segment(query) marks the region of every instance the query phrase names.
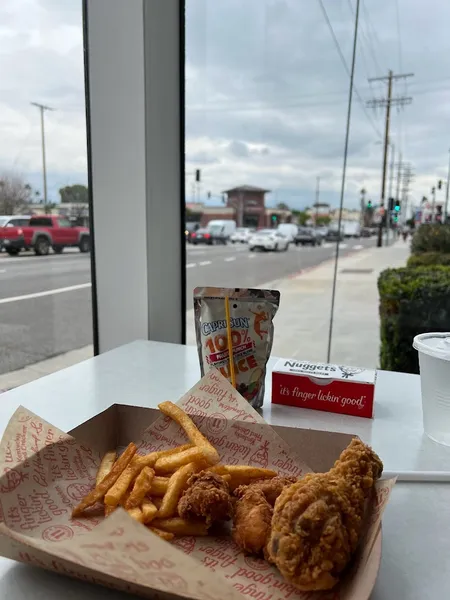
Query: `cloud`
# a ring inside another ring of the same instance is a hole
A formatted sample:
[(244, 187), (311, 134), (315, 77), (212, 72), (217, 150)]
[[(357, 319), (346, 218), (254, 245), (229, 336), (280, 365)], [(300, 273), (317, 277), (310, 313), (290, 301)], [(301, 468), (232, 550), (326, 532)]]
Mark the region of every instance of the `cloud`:
[[(273, 189), (272, 198), (279, 198), (298, 207), (312, 202), (316, 176), (321, 176), (321, 197), (336, 203), (339, 199), (349, 80), (317, 1), (280, 0), (187, 0), (186, 127), (186, 181), (190, 190), (194, 169), (202, 169), (202, 192), (211, 191), (213, 196), (240, 182)], [(446, 124), (450, 117), (450, 70), (446, 65), (450, 47), (447, 25), (450, 17), (450, 6), (438, 0), (399, 0), (401, 45), (398, 41), (395, 3), (385, 0), (365, 0), (361, 12), (355, 82), (364, 106), (354, 96), (345, 199), (348, 206), (357, 206), (359, 190), (364, 186), (375, 202), (379, 199), (382, 156), (384, 110), (364, 108), (367, 99), (386, 96), (385, 82), (368, 83), (367, 78), (394, 72), (415, 72), (413, 79), (395, 81), (393, 95), (413, 96), (413, 103), (391, 114), (391, 141), (395, 146), (395, 163), (401, 150), (404, 160), (411, 162), (416, 175), (412, 188), (413, 200), (428, 194), (437, 179), (446, 179), (449, 142)], [(81, 3), (77, 0), (7, 0), (0, 3), (0, 136), (0, 170), (16, 171), (40, 187), (41, 151), (39, 112), (30, 102), (39, 101), (56, 109), (45, 114), (49, 184), (53, 196), (61, 185), (86, 181), (86, 144)], [(351, 61), (354, 1), (323, 0), (348, 66)]]

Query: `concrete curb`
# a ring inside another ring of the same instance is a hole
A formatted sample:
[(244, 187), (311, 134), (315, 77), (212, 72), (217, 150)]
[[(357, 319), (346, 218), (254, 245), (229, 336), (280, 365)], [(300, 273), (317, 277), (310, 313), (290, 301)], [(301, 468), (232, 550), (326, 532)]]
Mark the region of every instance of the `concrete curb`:
[(41, 361), (12, 372), (0, 375), (0, 393), (27, 383), (83, 361), (93, 356), (93, 346), (89, 345), (82, 348), (73, 350)]

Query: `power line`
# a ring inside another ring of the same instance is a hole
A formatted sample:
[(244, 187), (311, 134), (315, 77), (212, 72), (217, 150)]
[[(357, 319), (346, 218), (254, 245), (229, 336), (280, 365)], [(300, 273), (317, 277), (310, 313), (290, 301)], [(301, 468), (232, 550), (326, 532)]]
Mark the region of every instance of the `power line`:
[[(348, 75), (351, 79), (352, 74), (348, 66), (335, 33), (327, 12), (323, 3), (323, 0), (318, 0), (320, 6), (324, 17), (331, 34), (334, 42), (342, 63)], [(364, 102), (361, 97), (355, 85), (354, 87), (353, 85), (355, 94), (359, 102), (368, 121), (369, 121), (378, 137), (382, 136), (380, 132), (367, 111)], [(359, 5), (358, 10), (359, 12)]]

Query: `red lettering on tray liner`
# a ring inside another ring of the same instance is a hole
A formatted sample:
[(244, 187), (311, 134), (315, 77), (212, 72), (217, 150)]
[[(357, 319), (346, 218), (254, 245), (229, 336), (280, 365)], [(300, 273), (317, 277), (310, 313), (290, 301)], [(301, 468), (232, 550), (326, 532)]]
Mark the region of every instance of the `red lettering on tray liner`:
[(376, 374), (374, 370), (356, 368), (284, 359), (280, 359), (275, 365), (272, 375), (272, 403), (369, 418), (373, 418), (375, 385)]

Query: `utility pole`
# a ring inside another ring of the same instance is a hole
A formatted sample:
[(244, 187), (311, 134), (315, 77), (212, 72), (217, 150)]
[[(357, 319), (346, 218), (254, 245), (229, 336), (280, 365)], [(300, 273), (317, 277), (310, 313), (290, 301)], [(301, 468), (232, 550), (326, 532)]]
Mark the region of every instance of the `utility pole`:
[(48, 106), (35, 102), (31, 102), (31, 105), (38, 107), (40, 109), (41, 131), (42, 156), (43, 170), (43, 192), (44, 208), (44, 212), (48, 211), (47, 210), (47, 183), (46, 162), (45, 139), (44, 114), (45, 110), (51, 111), (56, 110)]
[(448, 223), (447, 222), (448, 210), (449, 190), (450, 180), (450, 148), (449, 151), (449, 157), (448, 172), (447, 176), (446, 193), (444, 209), (444, 224)]
[[(391, 105), (403, 106), (412, 102), (412, 97), (400, 97), (392, 98), (392, 85), (394, 80), (413, 76), (413, 73), (403, 74), (395, 74), (389, 69), (388, 76), (373, 78), (369, 78), (369, 83), (376, 81), (387, 81), (388, 85), (387, 94), (387, 98), (376, 98), (369, 101), (367, 105), (372, 107), (381, 106), (386, 106), (383, 162), (382, 178), (381, 195), (381, 206), (384, 212), (386, 229), (388, 229), (390, 218), (386, 209), (385, 194), (386, 183), (387, 161), (389, 139), (390, 117), (390, 113)], [(383, 222), (381, 219), (378, 234), (377, 246), (381, 248), (382, 244)]]
[(435, 213), (436, 193), (436, 188), (434, 187), (433, 186), (431, 190), (432, 196), (432, 200), (431, 219), (431, 223), (435, 223)]
[[(389, 183), (388, 198), (391, 198), (393, 193), (393, 185), (394, 173), (395, 165), (394, 167), (395, 159), (395, 145), (392, 143), (390, 143), (391, 149), (391, 157), (390, 174)], [(387, 225), (387, 229), (386, 242), (388, 246), (389, 240), (390, 218), (389, 219), (389, 224)]]
[(409, 186), (413, 179), (414, 175), (412, 171), (411, 165), (408, 163), (403, 163), (403, 175), (402, 198), (401, 200), (403, 220), (405, 223), (407, 216), (408, 205), (409, 195)]
[(315, 215), (315, 228), (317, 228), (318, 213), (318, 209), (320, 190), (320, 176), (317, 176), (316, 181), (315, 203), (316, 210)]
[(397, 180), (396, 193), (396, 197), (395, 195), (396, 200), (400, 200), (400, 188), (401, 180), (402, 160), (402, 154), (400, 151), (399, 156), (399, 161), (397, 164), (398, 169), (397, 172)]

